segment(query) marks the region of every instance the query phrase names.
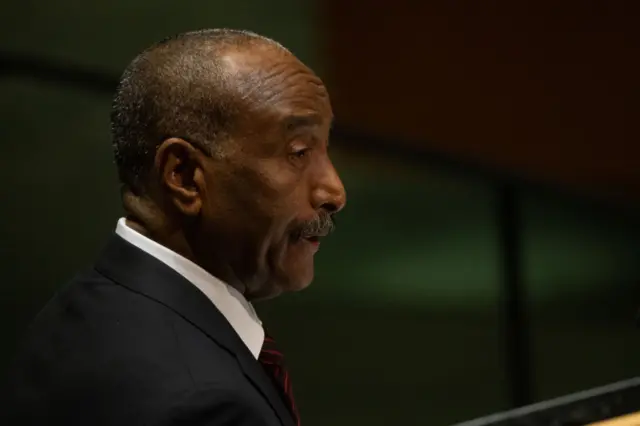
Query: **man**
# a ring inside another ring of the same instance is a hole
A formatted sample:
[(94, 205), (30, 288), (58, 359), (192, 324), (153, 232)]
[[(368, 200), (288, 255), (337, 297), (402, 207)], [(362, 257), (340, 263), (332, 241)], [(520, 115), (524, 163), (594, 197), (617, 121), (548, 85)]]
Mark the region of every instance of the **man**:
[(273, 339), (267, 335), (249, 302), (305, 288), (313, 279), (313, 259), (321, 239), (333, 229), (332, 217), (345, 205), (345, 190), (326, 152), (332, 113), (327, 91), (319, 78), (278, 43), (249, 32), (228, 30), (210, 30), (188, 33), (160, 42), (140, 54), (126, 69), (117, 90), (112, 113), (113, 141), (126, 213), (94, 267), (78, 276), (45, 307), (33, 324), (10, 375), (7, 395), (2, 398), (2, 425), (78, 424), (83, 425), (235, 425), (268, 426), (300, 424), (289, 377)]

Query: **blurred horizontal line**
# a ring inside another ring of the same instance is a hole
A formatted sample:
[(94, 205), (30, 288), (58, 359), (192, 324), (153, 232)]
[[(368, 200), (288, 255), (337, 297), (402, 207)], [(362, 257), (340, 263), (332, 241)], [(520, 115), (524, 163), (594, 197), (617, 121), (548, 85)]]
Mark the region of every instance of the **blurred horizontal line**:
[[(457, 424), (453, 426), (482, 426), (516, 424), (537, 424), (533, 417), (527, 419), (527, 416), (537, 416), (540, 420), (548, 418), (552, 419), (559, 415), (568, 415), (580, 408), (586, 408), (587, 404), (594, 408), (606, 401), (611, 405), (615, 395), (620, 395), (619, 400), (626, 404), (630, 404), (629, 398), (622, 398), (622, 392), (628, 392), (628, 395), (637, 395), (640, 384), (640, 377), (635, 377), (628, 379), (600, 387), (586, 390), (508, 411)], [(629, 413), (612, 412), (611, 416), (618, 416)]]
[(97, 92), (113, 93), (118, 83), (119, 77), (111, 74), (71, 65), (64, 64), (53, 60), (16, 53), (8, 52), (0, 52), (0, 75), (5, 76), (29, 77), (58, 84), (62, 83), (79, 87)]
[(541, 196), (558, 202), (591, 209), (622, 214), (635, 218), (640, 207), (638, 203), (630, 199), (614, 198), (595, 191), (581, 190), (576, 188), (572, 189), (502, 171), (498, 168), (484, 166), (473, 161), (432, 150), (426, 147), (419, 147), (419, 143), (410, 143), (403, 140), (381, 137), (370, 134), (336, 123), (333, 132), (334, 139), (338, 139), (338, 143), (344, 142), (345, 148), (378, 154), (386, 158), (417, 164), (460, 178), (465, 178), (483, 181), (497, 190), (512, 188), (518, 191), (525, 191), (528, 195)]

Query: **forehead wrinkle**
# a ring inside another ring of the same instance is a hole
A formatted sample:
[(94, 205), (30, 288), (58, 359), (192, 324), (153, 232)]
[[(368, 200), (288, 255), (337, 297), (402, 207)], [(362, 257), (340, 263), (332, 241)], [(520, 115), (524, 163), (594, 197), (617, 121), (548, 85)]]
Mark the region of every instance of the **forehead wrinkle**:
[[(311, 94), (308, 90), (304, 90), (305, 85), (312, 82), (312, 77), (306, 70), (291, 68), (284, 64), (280, 66), (272, 68), (269, 73), (257, 72), (252, 72), (239, 87), (243, 99), (258, 101), (267, 104), (277, 102), (284, 98), (292, 98), (303, 97), (311, 99), (315, 96), (324, 94), (319, 93)], [(313, 92), (316, 92), (320, 85), (314, 84), (314, 88)]]
[(228, 73), (235, 81), (239, 97), (243, 99), (270, 102), (276, 97), (292, 88), (299, 90), (296, 86), (313, 85), (318, 95), (326, 96), (326, 90), (322, 82), (313, 72), (287, 51), (275, 52), (276, 57), (265, 57), (265, 53), (275, 53), (272, 51), (255, 53), (249, 52), (230, 52), (223, 58)]
[(323, 83), (313, 72), (291, 55), (277, 53), (275, 57), (265, 57), (259, 53), (235, 51), (225, 55), (224, 61), (227, 74), (236, 98), (247, 112), (254, 111), (268, 114), (271, 118), (280, 121), (292, 114), (315, 111), (323, 116), (325, 112), (332, 117), (331, 107), (329, 103), (329, 96)]

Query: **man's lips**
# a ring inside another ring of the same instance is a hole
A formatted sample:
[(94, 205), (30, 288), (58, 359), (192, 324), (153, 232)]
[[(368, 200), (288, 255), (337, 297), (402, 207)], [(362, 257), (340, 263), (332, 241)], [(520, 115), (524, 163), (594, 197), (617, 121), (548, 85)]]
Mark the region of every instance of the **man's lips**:
[(307, 236), (292, 235), (291, 238), (295, 241), (306, 241), (312, 243), (319, 243), (321, 239), (324, 236), (319, 235)]
[(310, 233), (306, 233), (292, 232), (291, 237), (295, 240), (305, 239), (311, 241), (318, 241), (322, 238), (328, 236), (329, 232), (319, 231), (321, 232), (316, 232), (312, 234)]
[(320, 243), (320, 236), (312, 236), (308, 237), (302, 237), (306, 240), (312, 244), (317, 245), (321, 244)]
[(292, 241), (299, 244), (301, 243), (305, 245), (310, 245), (314, 250), (315, 251), (319, 248), (320, 244), (321, 236), (292, 236)]

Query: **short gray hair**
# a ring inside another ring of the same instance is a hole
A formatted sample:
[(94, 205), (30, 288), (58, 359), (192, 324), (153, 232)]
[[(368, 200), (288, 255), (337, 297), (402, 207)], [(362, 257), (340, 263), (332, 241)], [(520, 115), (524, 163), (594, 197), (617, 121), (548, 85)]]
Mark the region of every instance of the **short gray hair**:
[(213, 154), (220, 140), (232, 131), (237, 115), (237, 103), (221, 58), (229, 48), (250, 46), (261, 42), (281, 46), (273, 40), (248, 31), (224, 29), (209, 29), (179, 34), (156, 43), (138, 55), (124, 71), (113, 100), (111, 116), (112, 143), (120, 180), (124, 187), (138, 194), (144, 193), (157, 148), (168, 137), (182, 137)]

